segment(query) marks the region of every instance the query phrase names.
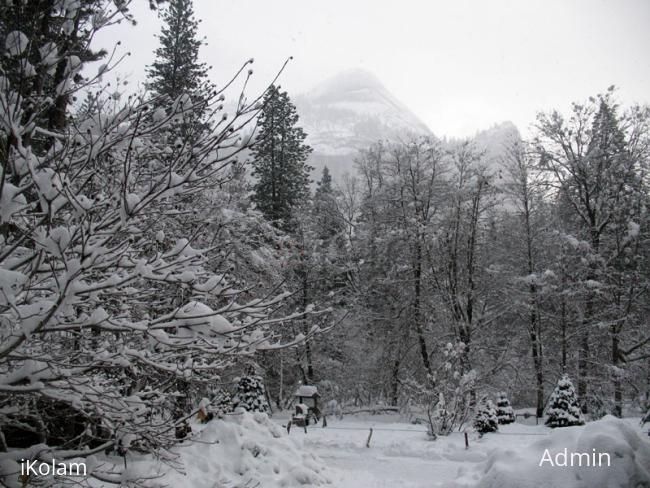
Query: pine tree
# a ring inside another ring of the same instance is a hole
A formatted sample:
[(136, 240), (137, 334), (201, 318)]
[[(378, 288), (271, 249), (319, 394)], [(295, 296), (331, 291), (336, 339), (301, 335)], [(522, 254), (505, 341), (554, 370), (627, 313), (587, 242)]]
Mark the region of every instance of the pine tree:
[(500, 392), (498, 396), (496, 413), (499, 424), (506, 424), (513, 423), (515, 420), (514, 412), (505, 392)]
[(259, 133), (252, 151), (253, 159), (253, 175), (256, 179), (253, 198), (258, 208), (269, 220), (278, 222), (281, 227), (289, 230), (293, 209), (309, 197), (309, 174), (313, 168), (305, 163), (312, 149), (304, 143), (307, 134), (297, 125), (299, 117), (294, 106), (286, 92), (281, 92), (277, 86), (271, 86), (265, 96), (261, 113), (258, 121)]
[[(0, 68), (3, 78), (11, 82), (17, 93), (21, 94), (20, 103), (24, 104), (24, 120), (34, 116), (45, 123), (48, 130), (60, 130), (68, 124), (67, 111), (74, 100), (70, 90), (88, 81), (83, 74), (83, 69), (86, 64), (104, 59), (108, 51), (91, 47), (91, 42), (96, 32), (114, 22), (117, 15), (129, 21), (133, 21), (126, 2), (121, 5), (121, 12), (110, 9), (105, 0), (87, 0), (83, 2), (57, 2), (55, 7), (55, 2), (0, 2), (0, 37), (3, 48), (11, 44), (7, 40), (21, 38), (29, 42), (24, 44), (21, 56), (11, 55), (0, 56)], [(53, 99), (48, 108), (39, 112), (34, 112), (34, 98), (46, 94)], [(67, 89), (61, 90), (66, 85)]]
[(237, 390), (232, 400), (233, 408), (242, 408), (250, 412), (267, 412), (269, 409), (262, 377), (252, 374), (241, 377), (238, 383)]
[(317, 230), (317, 238), (327, 240), (336, 236), (343, 228), (343, 223), (337, 215), (337, 205), (331, 175), (326, 165), (323, 169), (321, 178), (317, 185), (313, 200), (313, 208), (314, 220)]
[(321, 180), (317, 184), (317, 188), (315, 194), (315, 198), (321, 197), (321, 198), (332, 194), (333, 191), (331, 174), (328, 167), (324, 165), (322, 172)]
[(214, 396), (211, 406), (212, 411), (217, 418), (223, 418), (227, 414), (231, 413), (234, 409), (232, 401), (230, 394), (222, 389), (219, 389)]
[(160, 45), (155, 51), (156, 59), (147, 69), (148, 87), (154, 97), (173, 101), (184, 95), (188, 96), (192, 107), (191, 114), (186, 114), (191, 122), (201, 121), (205, 114), (206, 108), (205, 103), (214, 87), (208, 80), (208, 68), (206, 64), (198, 62), (199, 50), (204, 41), (197, 38), (198, 22), (195, 18), (192, 0), (170, 0), (168, 7), (162, 11), (161, 16), (164, 24), (159, 35)]
[(492, 401), (488, 399), (484, 399), (478, 404), (473, 424), (474, 429), (481, 435), (491, 432), (494, 432), (498, 430), (498, 422), (496, 409)]
[(578, 425), (583, 425), (584, 421), (574, 386), (568, 375), (564, 374), (558, 382), (556, 387), (551, 396), (547, 413), (548, 417), (546, 423), (551, 427), (562, 427)]

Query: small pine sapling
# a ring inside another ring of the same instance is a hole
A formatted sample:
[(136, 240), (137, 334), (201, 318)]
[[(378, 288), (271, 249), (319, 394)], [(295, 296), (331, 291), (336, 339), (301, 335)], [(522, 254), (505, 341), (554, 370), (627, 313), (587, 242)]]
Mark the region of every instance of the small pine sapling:
[(484, 398), (477, 406), (476, 413), (473, 423), (473, 427), (481, 436), (486, 433), (498, 431), (498, 422), (496, 409), (492, 401)]
[(551, 396), (548, 407), (546, 425), (553, 427), (564, 427), (584, 424), (584, 419), (581, 412), (574, 386), (568, 375), (564, 374), (558, 382)]
[(242, 408), (250, 412), (269, 412), (264, 385), (261, 377), (256, 375), (247, 375), (239, 379), (236, 393), (232, 400), (233, 408)]
[(496, 412), (497, 414), (498, 423), (503, 425), (515, 422), (515, 417), (513, 409), (509, 401), (505, 392), (500, 392), (498, 396)]
[(234, 408), (232, 399), (230, 394), (226, 391), (222, 389), (219, 389), (214, 396), (211, 405), (211, 410), (217, 418), (222, 418), (226, 415), (233, 412)]

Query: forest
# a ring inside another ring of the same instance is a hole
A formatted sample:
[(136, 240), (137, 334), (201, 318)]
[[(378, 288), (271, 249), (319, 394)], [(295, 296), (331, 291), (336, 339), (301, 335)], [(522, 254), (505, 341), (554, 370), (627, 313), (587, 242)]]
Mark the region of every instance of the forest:
[[(650, 404), (650, 105), (620, 103), (613, 85), (560, 108), (540, 106), (531, 138), (511, 133), (491, 155), (477, 140), (409, 134), (368, 144), (343, 176), (333, 176), (326, 165), (315, 169), (299, 109), (282, 85), (283, 65), (264, 91), (251, 94), (248, 85), (255, 63), (248, 59), (225, 83), (212, 80), (198, 55), (202, 45), (191, 0), (149, 1), (163, 21), (154, 63), (146, 68), (147, 83), (140, 91), (107, 80), (120, 70), (121, 52), (95, 48), (95, 34), (120, 22), (137, 23), (128, 1), (109, 0), (3, 1), (0, 7), (0, 294), (0, 479), (7, 486), (65, 486), (63, 478), (38, 479), (17, 471), (22, 461), (87, 460), (89, 468), (88, 486), (159, 486), (156, 478), (126, 467), (129, 457), (150, 456), (180, 470), (174, 451), (205, 423), (245, 410), (277, 416), (292, 410), (297, 387), (317, 386), (322, 414), (334, 416), (353, 411), (385, 411), (421, 421), (435, 443), (472, 423), (481, 436), (514, 419), (513, 407), (553, 427), (644, 415)], [(208, 486), (229, 487), (277, 486), (243, 481)], [(316, 473), (305, 484), (320, 485)]]

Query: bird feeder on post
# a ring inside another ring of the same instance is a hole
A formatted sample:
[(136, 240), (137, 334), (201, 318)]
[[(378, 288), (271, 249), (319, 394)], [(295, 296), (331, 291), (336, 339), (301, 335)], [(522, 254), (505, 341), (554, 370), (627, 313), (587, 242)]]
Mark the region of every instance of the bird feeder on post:
[(294, 396), (296, 408), (296, 412), (292, 421), (297, 424), (309, 425), (310, 418), (314, 419), (314, 423), (318, 422), (321, 414), (319, 401), (320, 397), (317, 387), (308, 385), (301, 385), (297, 390)]

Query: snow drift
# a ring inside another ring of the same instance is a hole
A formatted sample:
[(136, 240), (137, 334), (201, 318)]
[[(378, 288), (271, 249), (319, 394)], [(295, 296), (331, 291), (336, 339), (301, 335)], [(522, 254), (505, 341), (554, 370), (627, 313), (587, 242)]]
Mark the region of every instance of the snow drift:
[[(534, 443), (526, 450), (496, 449), (471, 477), (479, 480), (475, 487), (482, 488), (627, 488), (650, 487), (650, 442), (640, 437), (627, 422), (607, 415), (603, 420), (590, 423), (583, 427), (571, 427), (553, 430), (548, 437)], [(585, 453), (608, 453), (611, 460), (611, 466), (552, 466), (546, 461), (543, 466), (538, 466), (547, 448), (554, 459), (555, 454), (563, 452), (566, 448), (568, 452)]]
[(214, 420), (204, 426), (196, 425), (193, 429), (204, 429), (187, 444), (176, 449), (181, 470), (175, 471), (161, 464), (153, 466), (150, 459), (143, 460), (134, 467), (144, 476), (150, 476), (154, 472), (162, 476), (154, 483), (161, 486), (195, 488), (233, 488), (256, 487), (270, 488), (308, 486), (320, 486), (331, 482), (326, 474), (324, 463), (313, 455), (302, 450), (301, 441), (288, 437), (283, 429), (263, 413), (238, 412), (221, 420)]

